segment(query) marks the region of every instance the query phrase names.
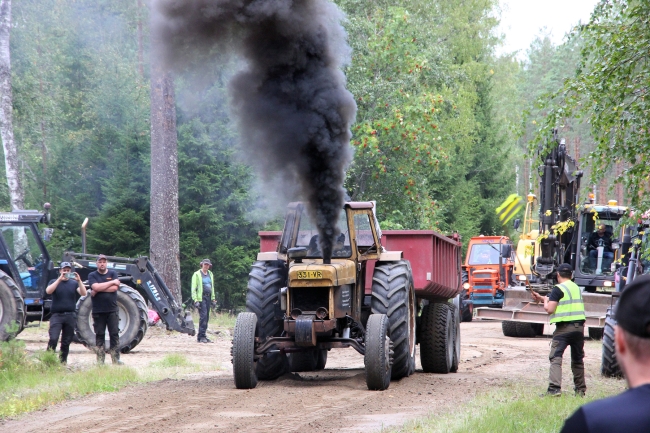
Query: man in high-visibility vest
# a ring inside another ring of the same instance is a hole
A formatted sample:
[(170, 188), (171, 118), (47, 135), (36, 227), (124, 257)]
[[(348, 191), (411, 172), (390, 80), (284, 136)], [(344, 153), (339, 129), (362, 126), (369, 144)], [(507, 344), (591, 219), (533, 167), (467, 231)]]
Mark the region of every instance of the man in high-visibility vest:
[(568, 264), (561, 264), (557, 270), (557, 276), (558, 284), (554, 286), (549, 296), (542, 296), (532, 291), (533, 298), (544, 303), (544, 308), (550, 315), (550, 323), (556, 325), (556, 329), (553, 335), (549, 357), (550, 361), (549, 386), (546, 395), (561, 396), (562, 358), (567, 345), (571, 347), (571, 367), (574, 379), (574, 387), (576, 395), (584, 396), (586, 389), (584, 370), (584, 324), (586, 319), (582, 295), (579, 287), (571, 280), (573, 271), (572, 267)]

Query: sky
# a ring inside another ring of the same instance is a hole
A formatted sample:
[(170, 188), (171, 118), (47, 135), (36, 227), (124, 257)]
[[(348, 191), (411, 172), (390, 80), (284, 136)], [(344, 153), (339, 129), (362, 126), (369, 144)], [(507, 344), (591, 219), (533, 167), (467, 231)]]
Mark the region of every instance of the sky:
[(501, 22), (498, 32), (505, 35), (504, 45), (496, 50), (498, 54), (519, 51), (518, 58), (524, 58), (527, 49), (536, 36), (540, 34), (540, 29), (546, 27), (544, 32), (549, 35), (554, 43), (558, 44), (562, 42), (565, 33), (569, 32), (573, 26), (580, 21), (587, 22), (598, 0), (500, 0), (501, 12)]

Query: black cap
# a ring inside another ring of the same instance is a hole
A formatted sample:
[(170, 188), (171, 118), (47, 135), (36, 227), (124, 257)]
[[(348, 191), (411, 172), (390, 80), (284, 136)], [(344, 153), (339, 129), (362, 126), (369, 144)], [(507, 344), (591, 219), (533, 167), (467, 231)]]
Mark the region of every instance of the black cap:
[(207, 259), (203, 259), (200, 263), (200, 265), (207, 264), (210, 266), (212, 266), (212, 264), (210, 260), (206, 258)]
[(561, 274), (571, 274), (573, 271), (573, 269), (571, 265), (566, 263), (562, 263), (564, 264), (559, 265), (557, 269), (557, 272)]
[(625, 286), (617, 305), (616, 316), (619, 325), (626, 331), (636, 336), (644, 338), (650, 338), (650, 275), (644, 275), (635, 278), (633, 282)]
[(101, 259), (105, 259), (105, 260), (107, 259), (106, 255), (103, 254), (99, 254), (97, 260), (97, 261)]
[(60, 268), (62, 269), (68, 267), (68, 268), (72, 268), (72, 266), (70, 262), (65, 262), (65, 261), (60, 263)]

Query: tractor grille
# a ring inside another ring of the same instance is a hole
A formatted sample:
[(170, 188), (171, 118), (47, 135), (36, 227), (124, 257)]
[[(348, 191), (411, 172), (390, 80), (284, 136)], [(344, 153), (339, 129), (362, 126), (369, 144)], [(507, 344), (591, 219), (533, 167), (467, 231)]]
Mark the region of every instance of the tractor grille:
[(487, 279), (491, 278), (493, 274), (489, 273), (474, 273), (471, 275), (475, 278), (480, 279)]
[(291, 290), (291, 305), (292, 309), (297, 308), (304, 312), (315, 312), (319, 307), (323, 307), (329, 310), (329, 298), (330, 288), (326, 287), (321, 287), (317, 288), (295, 288)]

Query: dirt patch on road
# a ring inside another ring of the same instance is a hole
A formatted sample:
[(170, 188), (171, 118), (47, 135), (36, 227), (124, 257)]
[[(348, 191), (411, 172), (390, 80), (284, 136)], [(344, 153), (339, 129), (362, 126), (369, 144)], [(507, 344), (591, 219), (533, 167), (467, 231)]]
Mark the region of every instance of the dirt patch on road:
[[(277, 381), (261, 382), (255, 390), (238, 390), (234, 388), (230, 360), (230, 335), (226, 329), (213, 336), (215, 344), (198, 344), (192, 337), (151, 329), (142, 343), (123, 359), (127, 365), (138, 369), (160, 360), (170, 353), (182, 353), (202, 371), (176, 378), (130, 387), (119, 392), (96, 395), (68, 402), (0, 424), (2, 431), (21, 432), (108, 432), (137, 430), (141, 432), (197, 432), (202, 431), (225, 432), (266, 432), (279, 429), (283, 431), (354, 432), (374, 430), (401, 424), (410, 419), (427, 415), (449, 413), (481, 391), (510, 382), (526, 381), (542, 388), (548, 369), (549, 337), (517, 339), (502, 336), (500, 322), (473, 322), (461, 324), (462, 349), (459, 373), (444, 375), (422, 373), (418, 362), (418, 371), (409, 378), (391, 382), (390, 388), (383, 392), (367, 391), (362, 357), (352, 349), (330, 351), (326, 370), (317, 372), (286, 375)], [(587, 371), (595, 371), (600, 362), (600, 342), (588, 341), (585, 346)], [(93, 361), (93, 355), (80, 345), (73, 345), (70, 357), (72, 367), (90, 365)], [(46, 345), (46, 331), (25, 334), (29, 350)], [(565, 389), (572, 389), (570, 374), (564, 374)], [(564, 363), (569, 363), (568, 352)]]

